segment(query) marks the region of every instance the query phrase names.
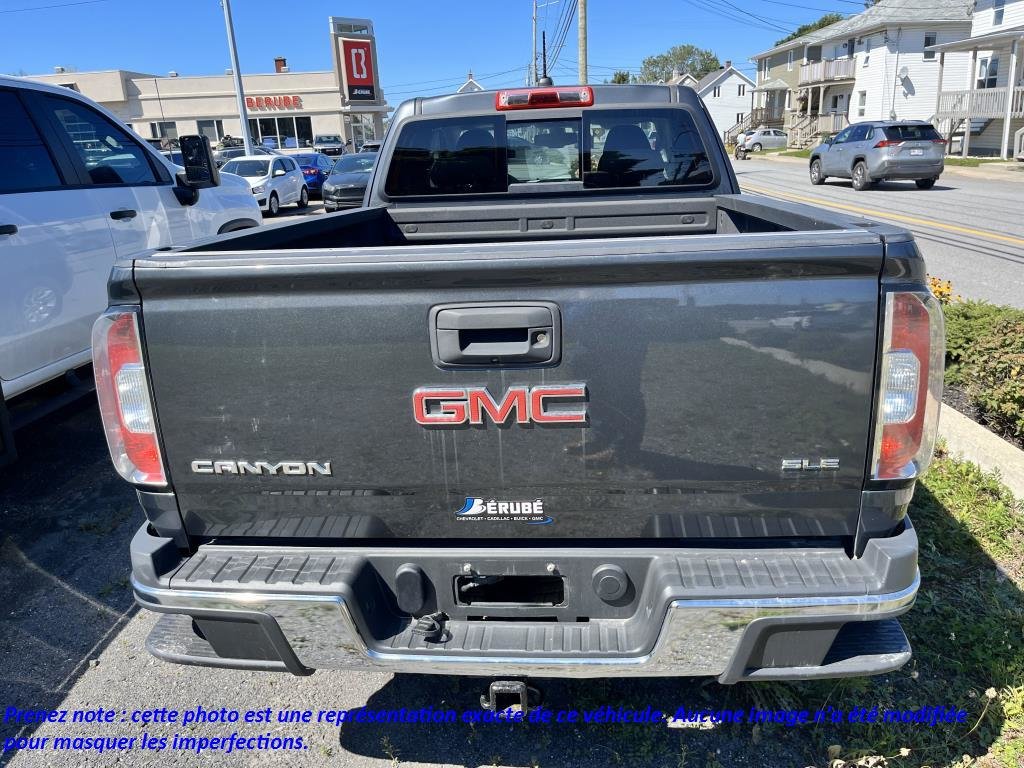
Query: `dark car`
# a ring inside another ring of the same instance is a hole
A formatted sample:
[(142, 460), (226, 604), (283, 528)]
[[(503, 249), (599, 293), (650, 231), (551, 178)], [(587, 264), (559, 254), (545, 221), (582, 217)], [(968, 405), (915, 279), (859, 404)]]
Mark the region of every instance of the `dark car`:
[(345, 146), (341, 136), (336, 134), (324, 134), (322, 135), (316, 135), (312, 143), (313, 149), (318, 152), (328, 155), (338, 156), (345, 153)]
[(293, 159), (297, 162), (301, 169), (308, 189), (311, 194), (319, 194), (323, 183), (329, 175), (335, 162), (323, 154), (316, 152), (292, 155)]
[(378, 156), (376, 152), (364, 152), (342, 156), (335, 164), (329, 176), (323, 184), (322, 191), (325, 210), (332, 211), (342, 208), (361, 206), (370, 173)]

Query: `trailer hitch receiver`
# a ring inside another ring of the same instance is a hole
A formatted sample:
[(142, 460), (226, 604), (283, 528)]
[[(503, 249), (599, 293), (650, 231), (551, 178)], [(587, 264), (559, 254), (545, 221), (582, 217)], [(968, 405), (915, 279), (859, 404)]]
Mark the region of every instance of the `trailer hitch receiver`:
[(497, 680), (490, 683), (487, 694), (480, 697), (480, 702), (483, 709), (497, 713), (507, 711), (520, 711), (525, 713), (540, 706), (543, 699), (540, 690), (523, 680)]

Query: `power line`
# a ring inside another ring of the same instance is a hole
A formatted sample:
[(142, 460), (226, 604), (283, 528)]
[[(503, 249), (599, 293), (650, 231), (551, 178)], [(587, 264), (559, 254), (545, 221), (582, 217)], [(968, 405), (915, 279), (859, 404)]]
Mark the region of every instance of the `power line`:
[(563, 49), (568, 32), (570, 28), (577, 9), (578, 0), (572, 0), (571, 6), (568, 10), (565, 19), (564, 25), (560, 31), (560, 35), (554, 47), (554, 52), (551, 59), (552, 65), (556, 63)]
[[(796, 3), (785, 2), (784, 0), (760, 0), (763, 2), (779, 5), (826, 13), (836, 13), (848, 17), (854, 14), (847, 14), (835, 9), (808, 6)], [(861, 3), (856, 3), (859, 5), (864, 5)]]
[[(432, 92), (444, 92), (452, 87), (460, 85), (465, 82), (462, 78), (445, 81), (443, 85), (434, 86), (429, 88), (393, 91), (385, 90), (388, 96), (419, 95), (433, 95)], [(519, 72), (529, 66), (528, 64), (503, 71), (473, 78), (478, 81), (488, 80), (515, 72)]]
[(0, 10), (2, 14), (44, 10), (77, 6), (106, 2), (109, 0), (79, 0), (76, 2), (70, 2), (50, 5)]
[(794, 29), (784, 27), (780, 24), (763, 20), (759, 16), (756, 21), (753, 16), (740, 8), (739, 12), (726, 7), (711, 5), (698, 4), (697, 0), (683, 0), (697, 9), (737, 23), (776, 33), (778, 32), (791, 33)]
[[(426, 85), (436, 83), (449, 83), (453, 81), (463, 82), (461, 76), (450, 77), (431, 80), (407, 82), (406, 83), (390, 84), (385, 87), (392, 88), (402, 88), (410, 86)], [(503, 74), (514, 71), (519, 67), (509, 70), (476, 76), (473, 78), (479, 80)]]
[(776, 28), (780, 31), (789, 32), (793, 31), (796, 27), (784, 26), (794, 24), (794, 22), (759, 15), (739, 7), (728, 0), (703, 0), (709, 7), (721, 9), (723, 12), (738, 13), (742, 16), (757, 19), (763, 23)]

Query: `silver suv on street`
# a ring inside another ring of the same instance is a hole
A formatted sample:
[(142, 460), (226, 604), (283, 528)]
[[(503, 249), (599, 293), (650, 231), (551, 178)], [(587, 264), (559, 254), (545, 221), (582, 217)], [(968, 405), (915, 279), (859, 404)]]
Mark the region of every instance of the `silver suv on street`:
[(860, 191), (868, 188), (883, 180), (914, 180), (919, 189), (930, 189), (943, 172), (946, 142), (930, 123), (922, 121), (870, 121), (851, 125), (812, 150), (809, 170), (811, 184), (820, 185), (829, 177), (851, 178), (853, 189)]

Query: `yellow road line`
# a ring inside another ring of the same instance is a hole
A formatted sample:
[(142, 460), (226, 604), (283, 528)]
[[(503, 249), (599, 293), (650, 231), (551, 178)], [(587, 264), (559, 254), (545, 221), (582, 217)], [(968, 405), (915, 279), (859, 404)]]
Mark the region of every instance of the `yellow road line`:
[(761, 188), (742, 182), (741, 186), (744, 190), (764, 195), (777, 197), (796, 202), (801, 202), (823, 207), (828, 207), (872, 217), (929, 227), (1017, 245), (1024, 246), (1024, 238), (1007, 235), (940, 222), (933, 220), (898, 214), (846, 204), (838, 203), (826, 199), (814, 198), (788, 192), (782, 192)]

